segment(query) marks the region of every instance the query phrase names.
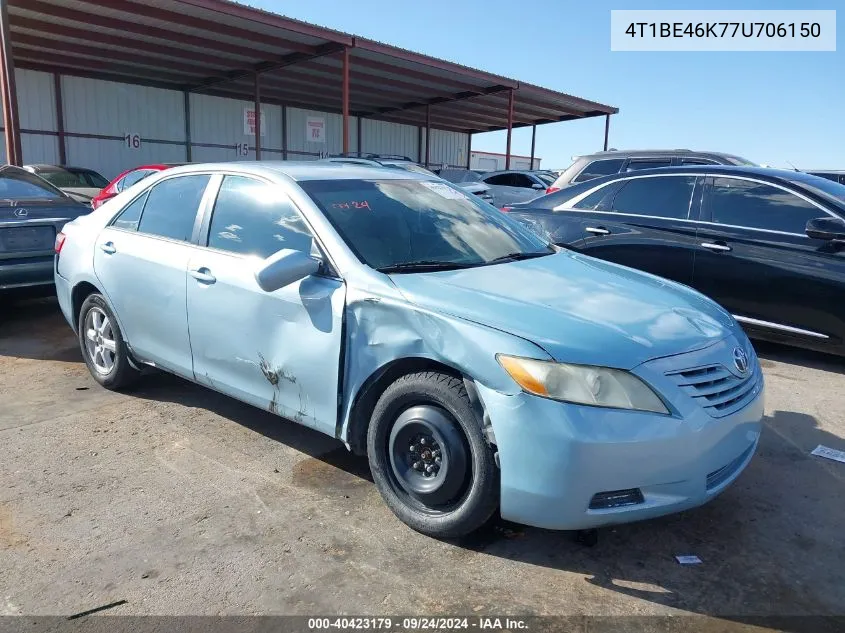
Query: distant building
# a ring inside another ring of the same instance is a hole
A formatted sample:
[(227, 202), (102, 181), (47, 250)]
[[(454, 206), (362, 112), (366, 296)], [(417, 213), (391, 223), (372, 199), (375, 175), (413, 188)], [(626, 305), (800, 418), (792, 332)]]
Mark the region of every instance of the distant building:
[[(505, 163), (506, 155), (502, 153), (487, 152), (479, 151), (472, 151), (470, 155), (470, 169), (475, 169), (489, 171), (494, 171), (506, 169)], [(523, 156), (511, 154), (510, 169), (518, 169), (522, 170), (535, 169), (540, 169), (540, 165), (541, 159), (536, 156), (532, 167), (530, 156)]]

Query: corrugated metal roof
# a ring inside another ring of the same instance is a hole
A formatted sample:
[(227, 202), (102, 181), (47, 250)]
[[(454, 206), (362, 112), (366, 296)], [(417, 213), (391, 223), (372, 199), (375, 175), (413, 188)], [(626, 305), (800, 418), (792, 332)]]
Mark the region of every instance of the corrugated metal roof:
[(336, 31), (225, 0), (8, 0), (11, 39), (15, 64), (20, 67), (246, 99), (252, 99), (254, 72), (261, 72), (261, 101), (333, 112), (341, 111), (341, 52), (346, 46), (350, 52), (350, 106), (352, 115), (415, 125), (425, 125), (427, 104), (431, 106), (432, 127), (463, 132), (493, 131), (507, 127), (508, 92), (514, 90), (514, 127), (617, 113), (616, 108), (421, 54), (372, 40)]

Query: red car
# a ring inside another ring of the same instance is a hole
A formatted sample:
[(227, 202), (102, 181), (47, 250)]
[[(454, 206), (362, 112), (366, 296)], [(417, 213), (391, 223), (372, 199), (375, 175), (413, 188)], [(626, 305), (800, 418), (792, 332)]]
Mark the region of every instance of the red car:
[(95, 209), (124, 190), (126, 188), (157, 172), (165, 170), (169, 168), (181, 165), (181, 163), (161, 163), (141, 166), (124, 171), (113, 180), (91, 200), (92, 207)]

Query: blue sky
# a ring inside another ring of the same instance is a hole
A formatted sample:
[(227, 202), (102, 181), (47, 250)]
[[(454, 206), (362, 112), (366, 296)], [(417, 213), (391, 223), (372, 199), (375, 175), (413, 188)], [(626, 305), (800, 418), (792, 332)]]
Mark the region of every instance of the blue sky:
[[(793, 0), (741, 3), (713, 0), (693, 2), (622, 2), (557, 0), (525, 3), (512, 0), (426, 0), (422, 2), (371, 0), (249, 0), (248, 4), (282, 14), (619, 107), (621, 113), (611, 118), (610, 145), (617, 148), (679, 147), (725, 151), (774, 166), (787, 167), (790, 162), (802, 169), (818, 168), (845, 169), (845, 11), (838, 11), (837, 52), (764, 53), (698, 52), (670, 53), (610, 52), (610, 9), (835, 9), (838, 1)], [(604, 118), (544, 125), (537, 130), (537, 154), (546, 168), (566, 167), (574, 155), (602, 149)], [(487, 133), (474, 136), (472, 149), (505, 152), (505, 133)], [(530, 128), (513, 131), (513, 152), (527, 154), (530, 149)]]

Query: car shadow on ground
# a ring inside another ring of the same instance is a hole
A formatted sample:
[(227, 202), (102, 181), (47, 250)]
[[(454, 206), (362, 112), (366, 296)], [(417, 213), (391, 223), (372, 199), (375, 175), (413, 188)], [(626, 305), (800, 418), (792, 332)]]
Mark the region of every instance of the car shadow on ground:
[(63, 317), (55, 295), (32, 299), (0, 298), (0, 356), (64, 362), (83, 362), (78, 342), (72, 330)]
[[(818, 428), (813, 416), (780, 410), (765, 419), (757, 455), (736, 483), (709, 504), (686, 512), (654, 520), (600, 529), (596, 546), (588, 547), (578, 541), (575, 533), (542, 530), (495, 519), (476, 534), (453, 542), (454, 546), (525, 564), (582, 575), (585, 581), (602, 589), (697, 614), (745, 621), (741, 615), (845, 615), (845, 585), (841, 563), (845, 558), (841, 528), (845, 523), (845, 504), (840, 503), (845, 478), (845, 465), (808, 454), (818, 443), (845, 451), (845, 440)], [(186, 406), (203, 408), (313, 457), (324, 465), (323, 471), (337, 470), (371, 483), (367, 459), (352, 455), (342, 445), (324, 435), (236, 401), (228, 397), (168, 375), (149, 376), (133, 392), (137, 397), (177, 402)], [(336, 494), (343, 480), (326, 475), (319, 484), (328, 496)], [(673, 556), (693, 553), (703, 561), (701, 565), (680, 567)]]
[(763, 341), (756, 340), (752, 343), (764, 368), (767, 361), (771, 361), (790, 364), (830, 372), (845, 374), (845, 357)]

